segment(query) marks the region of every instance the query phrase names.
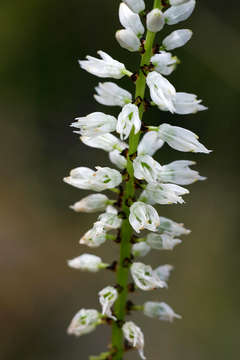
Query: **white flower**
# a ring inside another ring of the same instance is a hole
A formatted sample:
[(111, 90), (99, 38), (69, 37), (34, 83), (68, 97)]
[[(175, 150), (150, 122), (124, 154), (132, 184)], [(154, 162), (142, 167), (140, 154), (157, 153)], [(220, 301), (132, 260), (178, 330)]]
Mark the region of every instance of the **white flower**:
[(72, 268), (84, 271), (95, 272), (96, 272), (100, 269), (102, 264), (103, 264), (101, 258), (97, 256), (89, 254), (85, 253), (87, 254), (83, 254), (80, 256), (68, 261), (68, 265)]
[(128, 321), (123, 325), (122, 329), (124, 336), (124, 337), (129, 343), (131, 345), (139, 351), (139, 354), (140, 356), (143, 360), (146, 359), (143, 352), (144, 346), (144, 336), (140, 328), (133, 323), (132, 321)]
[(81, 212), (92, 213), (102, 211), (104, 211), (109, 203), (111, 203), (111, 199), (110, 201), (107, 196), (102, 194), (92, 194), (82, 199), (74, 204), (75, 205), (70, 206), (70, 208), (77, 212)]
[(102, 314), (107, 316), (108, 317), (113, 319), (116, 320), (116, 317), (113, 316), (111, 310), (111, 308), (116, 300), (118, 296), (118, 292), (117, 291), (114, 287), (110, 286), (107, 286), (99, 292), (99, 301), (102, 307)]
[(163, 302), (146, 302), (144, 305), (144, 314), (149, 317), (153, 318), (157, 318), (157, 319), (171, 322), (176, 318), (181, 319), (181, 316), (175, 313), (171, 307), (165, 303)]
[(98, 191), (99, 192), (104, 190), (113, 188), (119, 185), (122, 181), (122, 176), (117, 170), (106, 167), (96, 167), (97, 171), (92, 170), (88, 168), (82, 167), (71, 170), (69, 177), (64, 178), (64, 181), (69, 184), (80, 189), (91, 190)]
[(104, 225), (99, 221), (95, 223), (94, 222), (93, 228), (86, 232), (79, 242), (81, 245), (85, 245), (89, 247), (95, 248), (98, 247), (103, 244), (106, 240), (106, 232), (104, 228)]
[(163, 233), (167, 233), (174, 237), (177, 236), (186, 235), (190, 234), (191, 231), (185, 228), (184, 229), (184, 224), (180, 223), (180, 224), (170, 219), (164, 217), (160, 217), (160, 225), (158, 228), (158, 232), (162, 234)]
[(110, 161), (120, 169), (122, 170), (126, 168), (127, 164), (127, 162), (126, 158), (122, 155), (121, 154), (118, 150), (114, 150), (110, 152), (109, 153), (109, 157)]
[(145, 5), (144, 0), (123, 0), (123, 2), (127, 4), (131, 10), (135, 12), (135, 13), (139, 13), (143, 11), (145, 9)]
[(162, 50), (159, 54), (156, 54), (151, 58), (151, 62), (154, 66), (155, 71), (159, 72), (161, 74), (166, 76), (169, 75), (175, 70), (177, 62), (178, 61), (176, 57), (173, 57), (171, 53), (163, 51)]
[(182, 92), (177, 92), (174, 104), (176, 111), (177, 114), (186, 114), (197, 113), (198, 111), (202, 111), (207, 110), (207, 107), (206, 107), (201, 104), (202, 100), (198, 100), (196, 95)]
[(172, 33), (165, 38), (164, 39), (162, 44), (166, 50), (171, 50), (184, 46), (191, 38), (193, 34), (191, 30), (185, 29), (181, 29), (179, 30), (173, 31)]
[(209, 150), (202, 144), (198, 141), (198, 136), (194, 133), (188, 130), (183, 128), (170, 125), (165, 123), (159, 126), (159, 131), (158, 133), (160, 137), (163, 141), (167, 142), (169, 146), (176, 150), (186, 152), (203, 153), (209, 154), (211, 151)]
[(161, 10), (157, 9), (154, 9), (148, 13), (147, 16), (146, 22), (147, 24), (147, 29), (150, 31), (155, 33), (161, 31), (165, 24), (165, 19), (163, 14)]
[(141, 36), (144, 32), (144, 28), (141, 22), (139, 15), (132, 11), (126, 4), (122, 2), (120, 5), (119, 10), (119, 17), (121, 25), (126, 29), (131, 29), (137, 37)]
[(144, 241), (137, 243), (132, 246), (132, 253), (134, 256), (135, 257), (143, 257), (147, 255), (151, 249), (151, 247)]
[[(188, 190), (184, 188), (174, 184), (149, 183), (146, 188), (144, 192), (144, 196), (146, 196), (148, 202), (153, 205), (157, 203), (162, 205), (169, 204), (175, 204), (179, 203), (183, 205), (184, 201), (181, 196), (188, 194), (190, 194)], [(140, 197), (143, 197), (143, 193), (142, 196)]]
[(153, 271), (151, 267), (151, 266), (138, 262), (139, 263), (133, 263), (130, 269), (131, 270), (131, 274), (137, 287), (141, 289), (141, 290), (148, 291), (158, 288), (163, 288), (167, 286), (168, 285), (157, 276)]
[(129, 221), (134, 230), (138, 233), (142, 230), (147, 229), (151, 231), (156, 231), (156, 230), (160, 223), (158, 214), (157, 212), (152, 206), (139, 201), (130, 206), (130, 212)]
[(108, 230), (112, 230), (120, 228), (122, 223), (122, 220), (118, 217), (117, 210), (114, 212), (109, 211), (109, 206), (106, 212), (100, 215), (98, 219), (100, 223), (104, 226), (104, 229)]
[(129, 28), (127, 29), (122, 29), (117, 31), (115, 35), (116, 39), (121, 47), (128, 50), (128, 51), (133, 52), (139, 51), (141, 44), (140, 40), (139, 39), (135, 33)]
[(158, 277), (161, 281), (167, 282), (168, 281), (172, 270), (174, 269), (172, 265), (167, 265), (160, 266), (153, 271), (154, 275)]
[(138, 155), (148, 155), (153, 156), (155, 153), (157, 151), (163, 146), (164, 142), (159, 137), (156, 131), (149, 131), (143, 136), (138, 146)]
[(83, 143), (88, 146), (104, 150), (108, 152), (112, 151), (116, 149), (121, 152), (123, 150), (129, 146), (125, 143), (121, 142), (117, 137), (111, 134), (105, 134), (95, 137), (89, 137), (83, 136), (80, 138)]
[(110, 82), (106, 82), (104, 83), (99, 83), (97, 87), (95, 88), (97, 95), (94, 95), (95, 100), (99, 102), (101, 104), (109, 106), (119, 106), (123, 107), (126, 103), (130, 103), (132, 101), (132, 97), (131, 93), (124, 89), (123, 89), (114, 83)]
[(161, 165), (150, 156), (148, 155), (141, 155), (136, 157), (133, 162), (134, 174), (134, 175), (137, 179), (144, 180), (148, 182), (153, 182), (157, 181), (158, 175), (161, 170)]
[(158, 72), (154, 71), (148, 74), (147, 79), (147, 84), (150, 89), (150, 93), (152, 100), (159, 108), (160, 109), (165, 111), (168, 110), (173, 113), (175, 112), (174, 104), (173, 102), (175, 98), (176, 94), (176, 91), (172, 84), (160, 74)]
[(181, 243), (182, 241), (178, 239), (175, 239), (171, 236), (167, 234), (150, 233), (147, 236), (147, 238), (146, 242), (152, 249), (161, 250), (173, 250), (175, 246)]
[(136, 134), (140, 131), (141, 127), (141, 121), (139, 117), (139, 112), (138, 107), (134, 104), (128, 104), (123, 107), (123, 108), (118, 117), (118, 120), (116, 130), (120, 135), (120, 138), (124, 140), (128, 138), (130, 134), (133, 127), (134, 125), (134, 133)]
[(72, 125), (70, 126), (80, 129), (80, 131), (75, 131), (75, 132), (84, 136), (96, 136), (112, 132), (116, 130), (116, 127), (117, 121), (115, 117), (99, 112), (95, 112), (95, 113), (90, 114), (85, 117), (81, 117), (74, 119), (78, 121), (72, 123)]
[(203, 180), (207, 179), (205, 177), (201, 177), (198, 172), (193, 170), (188, 167), (195, 164), (195, 162), (182, 160), (178, 160), (171, 163), (167, 165), (162, 166), (159, 172), (158, 180), (161, 182), (167, 182), (174, 183), (180, 185), (188, 185), (193, 183), (199, 180)]
[(74, 317), (71, 322), (68, 328), (67, 332), (71, 335), (79, 336), (90, 333), (91, 332), (95, 329), (97, 325), (101, 323), (100, 319), (100, 315), (97, 310), (91, 309), (81, 309)]
[(94, 75), (99, 77), (106, 78), (111, 77), (117, 79), (121, 79), (125, 74), (126, 69), (124, 64), (121, 63), (115, 60), (110, 56), (106, 53), (102, 51), (98, 51), (98, 53), (102, 59), (95, 58), (91, 56), (86, 56), (87, 60), (79, 61), (80, 66), (85, 70)]
[(170, 5), (174, 6), (182, 4), (191, 1), (189, 0), (171, 0), (169, 1)]
[(167, 24), (169, 25), (173, 25), (185, 20), (190, 17), (194, 9), (196, 4), (196, 0), (191, 0), (175, 6), (174, 5), (164, 12), (165, 19)]

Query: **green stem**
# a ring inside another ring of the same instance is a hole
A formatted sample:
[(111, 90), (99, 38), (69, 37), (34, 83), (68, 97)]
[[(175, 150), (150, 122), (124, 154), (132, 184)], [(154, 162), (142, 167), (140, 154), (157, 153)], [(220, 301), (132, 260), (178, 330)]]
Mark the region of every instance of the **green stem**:
[[(120, 258), (117, 271), (117, 283), (120, 289), (118, 298), (115, 304), (114, 311), (118, 321), (113, 323), (112, 341), (113, 355), (112, 360), (122, 360), (124, 351), (124, 341), (121, 327), (122, 323), (125, 319), (126, 313), (126, 306), (128, 291), (128, 286), (129, 267), (126, 267), (126, 258), (130, 258), (131, 254), (131, 239), (133, 231), (128, 219), (129, 215), (129, 208), (126, 202), (129, 198), (133, 198), (135, 193), (133, 165), (129, 155), (136, 153), (140, 136), (140, 132), (134, 135), (134, 128), (130, 134), (129, 143), (129, 151), (127, 161), (127, 168), (129, 179), (126, 183), (123, 195), (122, 210), (125, 214), (126, 218), (123, 222), (121, 230), (121, 239)], [(156, 34), (149, 31), (147, 31), (145, 46), (145, 52), (142, 57), (140, 66), (149, 65), (152, 54), (152, 49), (155, 37)], [(144, 100), (146, 84), (146, 79), (141, 69), (136, 84), (136, 89), (135, 98), (140, 97)], [(155, 0), (154, 3), (153, 8), (157, 8), (161, 9), (161, 0)], [(141, 103), (139, 110), (140, 120), (143, 117), (144, 107)]]

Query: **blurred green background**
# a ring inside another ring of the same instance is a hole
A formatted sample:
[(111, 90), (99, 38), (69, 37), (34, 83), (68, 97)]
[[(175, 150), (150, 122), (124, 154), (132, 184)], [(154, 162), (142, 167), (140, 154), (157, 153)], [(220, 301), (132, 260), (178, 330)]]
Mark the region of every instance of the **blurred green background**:
[[(106, 285), (114, 283), (114, 274), (102, 272), (95, 275), (79, 273), (67, 267), (66, 260), (89, 250), (79, 246), (78, 240), (96, 218), (96, 215), (75, 214), (67, 207), (87, 194), (62, 183), (62, 178), (67, 175), (70, 169), (79, 166), (110, 165), (106, 153), (83, 146), (69, 126), (74, 117), (97, 111), (117, 114), (118, 109), (105, 108), (94, 102), (93, 89), (100, 80), (80, 70), (76, 59), (83, 59), (87, 53), (95, 56), (98, 49), (102, 49), (126, 64), (130, 70), (137, 70), (138, 56), (121, 49), (114, 39), (114, 32), (120, 27), (117, 14), (119, 0), (88, 1), (78, 0), (58, 1), (34, 0), (10, 1), (2, 0), (0, 5), (1, 73), (1, 146), (2, 166), (1, 187), (1, 294), (0, 298), (1, 360), (66, 360), (87, 359), (89, 354), (97, 354), (105, 349), (110, 339), (110, 328), (101, 327), (88, 336), (77, 339), (66, 335), (66, 328), (73, 315), (82, 307), (99, 307), (96, 293)], [(163, 163), (176, 159), (195, 159), (201, 174), (208, 177), (208, 181), (190, 185), (191, 195), (184, 199), (188, 202), (182, 206), (167, 206), (159, 208), (160, 214), (184, 223), (192, 229), (192, 234), (172, 253), (153, 252), (143, 260), (154, 265), (169, 263), (176, 267), (167, 290), (138, 295), (137, 303), (150, 298), (166, 301), (179, 313), (183, 315), (183, 320), (168, 324), (146, 318), (138, 313), (136, 318), (146, 337), (146, 354), (149, 359), (180, 360), (237, 359), (239, 350), (240, 310), (238, 215), (237, 203), (239, 174), (239, 106), (240, 84), (239, 16), (240, 4), (232, 0), (200, 0), (191, 19), (176, 26), (164, 28), (163, 36), (176, 28), (191, 28), (194, 32), (194, 39), (183, 49), (175, 51), (183, 62), (169, 78), (178, 90), (196, 93), (209, 108), (208, 112), (187, 116), (174, 116), (152, 109), (148, 115), (149, 122), (158, 124), (167, 121), (199, 133), (201, 142), (214, 151), (210, 156), (179, 153), (166, 146), (155, 157)], [(118, 246), (110, 243), (103, 245), (96, 253), (109, 262), (117, 257)], [(124, 78), (118, 83), (133, 91), (133, 84)], [(126, 359), (138, 359), (137, 352), (126, 354)]]

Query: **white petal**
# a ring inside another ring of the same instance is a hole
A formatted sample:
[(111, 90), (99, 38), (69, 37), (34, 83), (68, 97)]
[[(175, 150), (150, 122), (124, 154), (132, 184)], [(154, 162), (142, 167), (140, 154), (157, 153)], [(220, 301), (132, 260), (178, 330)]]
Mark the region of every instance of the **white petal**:
[(115, 35), (116, 39), (121, 47), (128, 50), (128, 51), (133, 52), (139, 51), (141, 44), (139, 39), (133, 31), (129, 28), (128, 29), (124, 29), (117, 31)]
[(171, 50), (184, 46), (191, 38), (193, 34), (191, 30), (185, 29), (181, 29), (173, 32), (169, 35), (163, 40), (163, 45), (166, 50)]

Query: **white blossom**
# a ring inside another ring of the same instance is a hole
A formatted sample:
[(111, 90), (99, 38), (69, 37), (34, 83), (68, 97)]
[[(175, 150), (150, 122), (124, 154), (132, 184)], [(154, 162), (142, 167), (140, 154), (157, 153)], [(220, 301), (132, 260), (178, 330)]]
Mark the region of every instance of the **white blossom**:
[(209, 150), (202, 144), (198, 141), (198, 136), (194, 133), (186, 129), (179, 127), (173, 126), (165, 123), (159, 126), (159, 133), (158, 131), (159, 136), (163, 141), (167, 142), (169, 146), (176, 150), (186, 152), (203, 153), (209, 154), (211, 151)]
[(206, 178), (199, 175), (197, 171), (190, 169), (190, 165), (195, 165), (195, 162), (183, 160), (179, 160), (171, 163), (167, 165), (162, 166), (159, 172), (158, 180), (161, 182), (167, 182), (174, 183), (180, 185), (188, 185), (193, 183), (199, 180), (205, 180)]
[(121, 174), (117, 170), (106, 167), (100, 167), (96, 167), (97, 171), (92, 170), (88, 168), (82, 167), (76, 168), (71, 171), (69, 177), (64, 178), (64, 181), (69, 184), (80, 189), (91, 190), (98, 191), (99, 192), (104, 190), (113, 188), (117, 186), (122, 182), (122, 178)]
[(175, 5), (172, 6), (164, 12), (165, 20), (168, 25), (173, 25), (185, 20), (190, 17), (192, 13), (194, 10), (196, 4), (196, 0), (191, 0), (180, 4), (175, 6)]
[(143, 136), (138, 146), (137, 152), (138, 150), (138, 155), (148, 155), (153, 156), (155, 153), (157, 151), (163, 146), (164, 142), (164, 141), (160, 139), (156, 131), (149, 131)]
[(155, 8), (147, 14), (146, 22), (148, 30), (155, 33), (161, 31), (165, 24), (165, 19), (163, 14), (162, 11), (156, 8)]
[(109, 153), (109, 157), (110, 161), (120, 169), (122, 170), (126, 168), (127, 164), (127, 162), (126, 158), (122, 155), (121, 154), (118, 150), (114, 150), (110, 152)]
[(183, 4), (184, 3), (191, 1), (189, 0), (171, 0), (169, 1), (170, 5), (174, 6)]
[[(144, 196), (146, 196), (147, 202), (148, 202), (153, 205), (154, 204), (159, 204), (163, 205), (168, 204), (175, 204), (179, 203), (183, 205), (184, 201), (182, 198), (183, 195), (189, 194), (188, 190), (175, 184), (149, 183), (146, 187), (144, 192)], [(142, 196), (143, 198), (143, 193)]]
[(122, 329), (124, 336), (124, 337), (129, 343), (131, 345), (138, 350), (140, 356), (143, 360), (146, 359), (143, 352), (144, 346), (144, 336), (140, 328), (131, 321), (127, 321), (123, 326)]
[(134, 133), (136, 134), (140, 131), (141, 127), (141, 121), (139, 117), (139, 112), (138, 107), (134, 104), (128, 104), (123, 107), (123, 108), (118, 117), (117, 125), (116, 130), (120, 135), (120, 138), (124, 140), (128, 138), (130, 134), (133, 127), (134, 125)]
[(135, 33), (129, 28), (130, 29), (122, 29), (117, 31), (115, 35), (116, 39), (121, 47), (128, 50), (128, 51), (133, 52), (139, 51), (141, 44), (140, 40), (139, 39)]
[(102, 194), (93, 194), (88, 196), (73, 204), (70, 208), (77, 212), (81, 212), (92, 213), (102, 211), (104, 211), (109, 203), (111, 203), (111, 199), (110, 201), (107, 196)]
[(162, 281), (166, 282), (168, 281), (172, 270), (174, 269), (172, 265), (167, 265), (169, 264), (160, 266), (153, 271), (154, 275), (160, 279)]
[(191, 231), (185, 228), (184, 229), (184, 224), (180, 223), (178, 223), (170, 219), (164, 217), (160, 217), (160, 224), (158, 228), (158, 232), (162, 234), (162, 233), (166, 233), (169, 234), (174, 237), (177, 236), (186, 235), (190, 234)]
[(115, 117), (99, 112), (95, 112), (84, 117), (81, 117), (74, 119), (78, 121), (72, 123), (72, 127), (79, 129), (79, 131), (74, 132), (84, 136), (96, 136), (112, 132), (116, 130), (116, 127), (117, 121)]
[(115, 84), (115, 83), (110, 82), (107, 82), (103, 83), (99, 83), (97, 87), (95, 87), (96, 93), (97, 93), (94, 97), (96, 101), (103, 105), (112, 106), (118, 106), (122, 107), (126, 104), (131, 102), (132, 101), (132, 97), (131, 93)]
[(139, 13), (143, 11), (145, 8), (145, 4), (144, 0), (123, 0), (123, 2), (127, 4), (131, 10), (135, 12), (135, 13)]
[(121, 25), (126, 29), (131, 29), (132, 32), (138, 37), (144, 34), (144, 28), (141, 22), (139, 15), (134, 12), (123, 2), (122, 2), (119, 7), (119, 17)]
[(178, 61), (177, 57), (173, 57), (171, 53), (163, 51), (162, 50), (159, 54), (155, 54), (151, 59), (151, 62), (154, 66), (154, 70), (165, 76), (170, 75), (175, 69)]
[(137, 287), (141, 289), (141, 290), (148, 291), (153, 290), (157, 288), (162, 288), (167, 287), (167, 286), (166, 282), (161, 280), (158, 276), (159, 275), (155, 274), (151, 267), (151, 266), (143, 264), (144, 263), (136, 262), (138, 263), (133, 263), (130, 269), (131, 270), (131, 274)]
[(137, 179), (144, 180), (148, 182), (153, 182), (157, 181), (158, 175), (161, 170), (161, 165), (149, 155), (141, 155), (136, 157), (133, 162), (134, 174), (134, 175)]
[(86, 245), (86, 246), (94, 248), (98, 247), (103, 244), (106, 240), (106, 231), (102, 222), (99, 221), (94, 223), (93, 228), (92, 228), (84, 234), (84, 236), (80, 239), (79, 243), (82, 245)]
[(144, 305), (144, 310), (143, 310), (145, 315), (152, 318), (157, 318), (157, 319), (171, 322), (175, 319), (173, 318), (181, 319), (181, 316), (175, 313), (171, 307), (165, 303), (163, 302), (146, 302)]
[(151, 231), (156, 231), (156, 230), (160, 223), (158, 214), (157, 212), (152, 206), (139, 201), (132, 204), (130, 208), (130, 212), (129, 221), (134, 230), (138, 233), (142, 230), (147, 229)]
[(102, 214), (98, 217), (98, 221), (104, 226), (104, 229), (108, 230), (112, 230), (117, 229), (121, 227), (122, 221), (118, 216), (118, 213), (116, 209), (112, 207), (109, 206), (106, 212)]
[(118, 292), (117, 291), (114, 287), (110, 286), (107, 286), (99, 292), (99, 301), (102, 307), (102, 314), (107, 316), (108, 317), (113, 319), (116, 320), (116, 316), (115, 318), (112, 314), (111, 308), (116, 300), (118, 296)]
[(100, 315), (97, 310), (91, 309), (81, 309), (74, 317), (71, 322), (68, 328), (67, 332), (71, 335), (79, 336), (90, 333), (91, 332), (95, 329), (97, 325), (101, 323), (100, 316)]
[(134, 257), (143, 257), (147, 255), (151, 249), (151, 247), (144, 241), (137, 243), (132, 246), (132, 253)]
[(155, 71), (148, 73), (148, 75), (146, 80), (149, 88), (152, 101), (158, 106), (160, 110), (169, 111), (173, 113), (175, 112), (174, 101), (176, 95), (176, 91), (172, 84), (165, 78), (162, 75)]
[(147, 239), (146, 241), (147, 245), (151, 247), (152, 249), (161, 250), (173, 250), (175, 246), (181, 243), (182, 242), (180, 239), (176, 239), (171, 236), (167, 234), (150, 233), (147, 235)]
[(102, 51), (98, 51), (99, 56), (100, 55), (101, 59), (95, 58), (91, 56), (87, 56), (86, 59), (88, 60), (79, 61), (80, 66), (85, 70), (94, 75), (99, 77), (106, 78), (110, 77), (116, 79), (121, 79), (125, 74), (126, 69), (124, 64), (121, 63), (115, 60), (110, 56), (106, 53)]
[(171, 50), (184, 46), (191, 38), (193, 34), (191, 30), (187, 29), (182, 29), (174, 31), (163, 40), (163, 47), (167, 50)]
[(201, 104), (202, 100), (198, 100), (196, 95), (182, 92), (177, 92), (174, 104), (176, 111), (177, 114), (183, 114), (183, 115), (187, 114), (196, 113), (199, 111), (203, 111), (209, 109)]
[(87, 254), (83, 254), (80, 256), (75, 258), (68, 261), (68, 265), (72, 268), (84, 271), (95, 272), (96, 272), (100, 269), (102, 264), (103, 264), (101, 258), (97, 256), (90, 254), (85, 253)]
[(105, 134), (95, 137), (91, 137), (83, 136), (80, 138), (82, 142), (86, 145), (90, 147), (96, 148), (104, 150), (108, 152), (112, 151), (116, 149), (121, 152), (123, 150), (129, 146), (126, 143), (122, 142), (115, 136), (111, 134)]

